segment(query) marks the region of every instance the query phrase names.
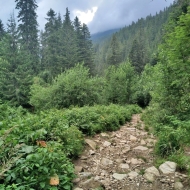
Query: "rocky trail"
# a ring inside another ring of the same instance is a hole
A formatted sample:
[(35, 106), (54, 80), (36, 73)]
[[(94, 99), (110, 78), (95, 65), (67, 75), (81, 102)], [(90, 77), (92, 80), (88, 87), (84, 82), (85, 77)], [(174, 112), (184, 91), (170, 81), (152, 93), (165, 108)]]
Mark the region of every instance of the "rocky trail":
[(135, 114), (132, 118), (131, 122), (127, 123), (117, 131), (98, 134), (92, 138), (85, 139), (86, 145), (85, 150), (78, 160), (74, 160), (75, 170), (77, 177), (73, 182), (74, 184), (74, 190), (104, 190), (102, 189), (111, 190), (169, 190), (174, 189), (178, 190), (182, 189), (189, 190), (187, 183), (188, 180), (187, 175), (177, 172), (176, 167), (176, 163), (168, 161), (160, 165), (158, 169), (154, 166), (154, 160), (153, 149), (156, 139), (152, 134), (148, 134), (144, 129), (144, 124), (140, 119), (140, 114)]

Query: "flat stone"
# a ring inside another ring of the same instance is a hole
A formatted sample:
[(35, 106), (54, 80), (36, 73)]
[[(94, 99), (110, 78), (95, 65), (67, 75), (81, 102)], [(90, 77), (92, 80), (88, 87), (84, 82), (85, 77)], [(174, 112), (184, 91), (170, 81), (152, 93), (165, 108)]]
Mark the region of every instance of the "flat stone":
[(127, 130), (134, 131), (136, 131), (136, 128), (127, 128)]
[(157, 168), (153, 166), (148, 168), (145, 170), (145, 173), (150, 173), (156, 176), (160, 176), (160, 174)]
[(113, 163), (113, 161), (106, 158), (102, 158), (101, 160), (101, 164), (105, 166), (112, 165)]
[(131, 149), (130, 146), (128, 146), (122, 149), (122, 153), (124, 154), (128, 153)]
[(118, 166), (122, 169), (129, 169), (129, 165), (127, 164), (121, 164)]
[(82, 166), (75, 166), (75, 173), (79, 173), (82, 172), (83, 168)]
[(177, 190), (182, 190), (184, 186), (183, 185), (181, 182), (175, 182), (174, 185), (174, 189)]
[(151, 173), (145, 173), (143, 176), (147, 181), (151, 182), (155, 181), (155, 175)]
[(80, 178), (75, 178), (75, 179), (71, 181), (76, 184), (80, 182)]
[(103, 137), (108, 137), (110, 136), (106, 133), (101, 133), (100, 135)]
[(132, 158), (130, 161), (131, 164), (134, 165), (142, 164), (143, 163), (142, 160), (139, 160), (135, 158)]
[(114, 135), (118, 138), (121, 138), (121, 135), (119, 134)]
[(131, 180), (135, 178), (140, 174), (136, 173), (138, 172), (132, 171), (129, 173), (128, 174), (130, 180), (131, 178)]
[(76, 188), (73, 190), (84, 190), (81, 188)]
[(143, 139), (140, 141), (141, 145), (146, 145), (146, 143)]
[(111, 143), (107, 141), (106, 140), (103, 144), (104, 147), (107, 147), (111, 145)]
[(92, 176), (92, 173), (88, 172), (83, 172), (79, 173), (80, 177), (83, 178), (87, 178)]
[(127, 177), (127, 174), (122, 174), (114, 173), (113, 176), (115, 179), (120, 180), (121, 180)]
[(116, 159), (115, 161), (118, 163), (122, 163), (124, 161), (121, 159)]
[(94, 179), (92, 178), (89, 179), (81, 183), (82, 186), (90, 184)]
[(96, 144), (93, 140), (87, 139), (85, 139), (85, 142), (94, 150), (95, 150), (97, 145)]
[(137, 141), (137, 138), (135, 136), (131, 135), (130, 136), (130, 141), (135, 142)]
[(95, 153), (95, 151), (91, 150), (89, 150), (89, 154), (92, 155), (96, 154)]
[(148, 148), (143, 146), (138, 146), (132, 149), (142, 151), (144, 151), (148, 150)]
[(175, 162), (168, 161), (164, 163), (159, 166), (159, 170), (164, 174), (168, 174), (175, 173), (177, 165)]
[(85, 156), (81, 156), (80, 159), (83, 160), (87, 160), (89, 158)]

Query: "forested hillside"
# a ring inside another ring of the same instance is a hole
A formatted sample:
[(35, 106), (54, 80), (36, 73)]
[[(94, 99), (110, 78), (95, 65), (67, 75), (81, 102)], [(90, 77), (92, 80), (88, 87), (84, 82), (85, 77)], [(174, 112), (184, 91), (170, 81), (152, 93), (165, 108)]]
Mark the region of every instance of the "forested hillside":
[(0, 164), (0, 189), (4, 190), (21, 189), (72, 189), (75, 176), (72, 160), (81, 155), (84, 145), (84, 137), (88, 135), (92, 136), (101, 132), (118, 130), (121, 125), (130, 120), (132, 115), (142, 111), (141, 116), (145, 124), (145, 129), (149, 133), (153, 133), (157, 139), (154, 153), (155, 163), (162, 163), (167, 160), (176, 162), (179, 172), (190, 173), (189, 164), (190, 160), (188, 154), (190, 139), (190, 42), (190, 0), (178, 0), (170, 7), (153, 16), (149, 16), (145, 19), (141, 19), (113, 34), (111, 38), (98, 43), (92, 44), (90, 33), (87, 24), (81, 24), (77, 17), (72, 21), (70, 17), (70, 13), (68, 8), (63, 16), (51, 9), (47, 11), (45, 29), (39, 33), (36, 13), (37, 7), (37, 1), (15, 0), (18, 11), (18, 24), (13, 13), (5, 26), (0, 19)]
[[(169, 18), (170, 13), (175, 9), (174, 6), (170, 6), (161, 11), (154, 16), (150, 15), (145, 18), (139, 18), (137, 22), (134, 22), (118, 31), (111, 37), (99, 40), (95, 41), (94, 43), (95, 59), (95, 63), (97, 71), (101, 73), (102, 69), (108, 66), (113, 64), (117, 64), (130, 58), (131, 63), (135, 66), (140, 68), (136, 70), (142, 71), (144, 65), (148, 63), (153, 64), (157, 63), (157, 48), (159, 43), (160, 45), (164, 31), (164, 26), (167, 22)], [(117, 61), (115, 62), (111, 59), (115, 59), (111, 56), (114, 56)]]

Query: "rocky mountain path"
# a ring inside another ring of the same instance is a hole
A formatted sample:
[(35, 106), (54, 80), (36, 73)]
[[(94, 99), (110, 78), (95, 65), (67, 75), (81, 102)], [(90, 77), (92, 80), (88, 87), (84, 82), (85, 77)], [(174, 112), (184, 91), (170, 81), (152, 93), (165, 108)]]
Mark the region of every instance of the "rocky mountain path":
[(156, 142), (156, 138), (144, 130), (144, 124), (141, 120), (139, 114), (134, 114), (130, 123), (129, 121), (117, 131), (103, 133), (96, 135), (92, 138), (85, 138), (86, 146), (80, 158), (74, 161), (75, 171), (77, 178), (73, 180), (74, 186), (74, 190), (104, 190), (102, 189), (111, 190), (158, 190), (185, 189), (189, 190), (186, 184), (188, 179), (186, 175), (176, 171), (177, 164), (169, 161), (164, 163), (157, 169), (154, 165), (154, 158), (153, 149)]

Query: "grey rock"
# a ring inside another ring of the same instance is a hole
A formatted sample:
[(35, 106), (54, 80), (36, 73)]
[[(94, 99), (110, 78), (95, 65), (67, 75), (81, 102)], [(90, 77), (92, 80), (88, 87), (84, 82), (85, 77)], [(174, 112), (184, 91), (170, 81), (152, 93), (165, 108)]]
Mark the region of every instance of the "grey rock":
[(83, 172), (79, 173), (80, 177), (83, 178), (87, 178), (92, 176), (92, 173), (88, 172)]
[(144, 161), (134, 158), (133, 157), (130, 161), (131, 164), (134, 165), (142, 164), (143, 162)]
[(106, 133), (101, 133), (100, 135), (103, 137), (108, 137), (110, 136)]
[(81, 188), (76, 188), (73, 190), (84, 190)]
[(128, 153), (131, 149), (130, 146), (126, 146), (128, 147), (124, 147), (122, 150), (123, 155), (124, 154)]
[(111, 143), (107, 141), (106, 140), (103, 144), (104, 147), (107, 147), (111, 145)]
[(81, 183), (82, 186), (90, 184), (94, 179), (92, 178), (89, 179)]
[(177, 190), (182, 190), (183, 188), (183, 184), (180, 182), (175, 182), (174, 185), (174, 189)]
[(130, 136), (130, 141), (135, 142), (137, 141), (137, 138), (135, 136), (131, 135)]
[(164, 163), (159, 166), (159, 170), (164, 174), (168, 174), (175, 173), (177, 165), (175, 162), (172, 162), (168, 161)]
[(130, 180), (131, 178), (131, 180), (135, 178), (140, 174), (136, 173), (138, 172), (132, 171), (129, 173), (128, 174)]
[(143, 139), (140, 141), (141, 145), (146, 145), (146, 143)]
[(72, 182), (76, 184), (80, 182), (80, 178), (75, 178)]
[(87, 160), (89, 158), (85, 156), (81, 156), (80, 159), (83, 160)]
[(89, 154), (92, 155), (96, 154), (95, 153), (95, 151), (91, 150), (89, 150)]
[(113, 163), (113, 161), (106, 158), (102, 158), (101, 160), (101, 164), (105, 166), (112, 165)]
[(129, 165), (127, 164), (121, 164), (118, 166), (122, 169), (129, 169)]
[(135, 150), (144, 151), (148, 150), (148, 148), (143, 146), (138, 146), (133, 149)]
[(114, 178), (118, 180), (121, 180), (127, 177), (127, 174), (122, 174), (114, 173), (113, 175), (113, 179)]
[(118, 163), (123, 163), (123, 160), (121, 159), (116, 159), (115, 161)]
[(95, 150), (97, 145), (96, 144), (93, 140), (87, 139), (85, 139), (85, 142), (94, 150)]
[(151, 173), (146, 173), (142, 176), (148, 181), (153, 182), (155, 179), (155, 175)]
[(83, 167), (81, 166), (75, 166), (75, 173), (79, 173), (83, 171)]
[(145, 170), (145, 173), (150, 173), (156, 176), (160, 176), (160, 174), (157, 168), (153, 166), (148, 168)]

